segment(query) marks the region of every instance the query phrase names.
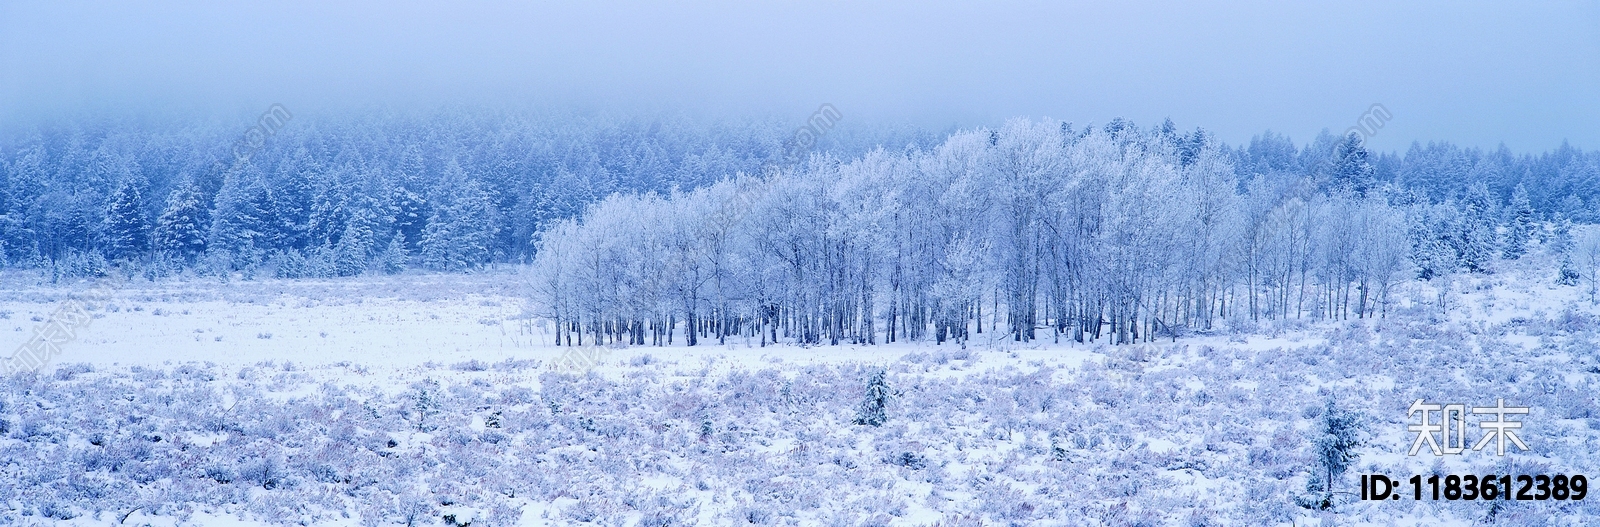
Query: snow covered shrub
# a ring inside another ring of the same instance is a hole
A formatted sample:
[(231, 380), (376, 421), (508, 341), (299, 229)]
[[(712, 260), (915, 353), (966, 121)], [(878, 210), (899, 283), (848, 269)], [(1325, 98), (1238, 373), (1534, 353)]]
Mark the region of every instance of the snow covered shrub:
[(914, 352), (906, 354), (900, 359), (903, 363), (922, 364), (929, 364), (942, 366), (954, 361), (972, 361), (975, 357), (973, 351), (966, 348), (948, 349), (941, 348), (930, 352)]
[(228, 484), (239, 478), (232, 468), (225, 464), (213, 464), (203, 469), (203, 476), (219, 484)]
[(969, 514), (949, 513), (933, 525), (933, 527), (981, 527), (983, 524), (979, 516)]
[(488, 365), (480, 360), (472, 359), (474, 360), (456, 363), (451, 366), (451, 370), (462, 371), (470, 371), (474, 372), (485, 371), (488, 369)]
[(596, 521), (602, 514), (602, 505), (598, 500), (591, 496), (586, 496), (578, 499), (576, 503), (564, 509), (561, 513), (564, 517), (575, 521), (584, 523)]
[(520, 524), (520, 520), (523, 514), (520, 507), (515, 507), (502, 499), (495, 499), (490, 506), (486, 516), (479, 520), (483, 527), (513, 527)]
[(771, 514), (764, 509), (757, 507), (743, 507), (739, 514), (737, 515), (741, 522), (754, 525), (763, 525), (771, 522)]
[(1582, 276), (1574, 267), (1570, 259), (1563, 259), (1556, 278), (1558, 284), (1566, 286), (1575, 286), (1579, 284)]
[(530, 359), (517, 360), (509, 358), (500, 362), (493, 364), (492, 368), (497, 371), (507, 372), (518, 371), (524, 369), (540, 367), (541, 361)]
[(1184, 524), (1189, 527), (1212, 527), (1220, 525), (1215, 518), (1215, 513), (1204, 507), (1193, 508)]
[(981, 510), (990, 516), (1003, 521), (1026, 521), (1034, 518), (1038, 506), (1023, 492), (1006, 484), (996, 482), (987, 485), (982, 488), (978, 497), (981, 504)]
[(53, 375), (56, 380), (63, 381), (70, 381), (78, 375), (93, 372), (93, 366), (87, 363), (71, 363), (61, 365), (55, 370)]
[(1555, 326), (1560, 330), (1569, 333), (1578, 333), (1595, 330), (1597, 326), (1595, 317), (1584, 312), (1575, 309), (1569, 304), (1561, 313), (1555, 321)]
[(652, 511), (643, 515), (637, 525), (639, 527), (673, 527), (686, 524), (672, 514), (664, 511)]
[(63, 520), (70, 520), (78, 516), (71, 506), (52, 501), (45, 504), (39, 508), (39, 515), (48, 519)]
[(242, 465), (239, 474), (241, 478), (265, 489), (271, 490), (281, 485), (285, 476), (284, 469), (284, 461), (276, 456), (271, 454), (249, 461)]
[(234, 257), (232, 252), (222, 249), (215, 249), (207, 251), (196, 260), (193, 270), (197, 276), (206, 276), (219, 278), (225, 281), (229, 279), (234, 268), (233, 265)]
[(427, 496), (418, 492), (409, 492), (396, 498), (394, 502), (393, 514), (397, 517), (398, 522), (409, 527), (414, 527), (419, 524), (432, 523), (430, 519), (434, 513), (434, 509), (431, 503), (431, 499)]
[(311, 277), (307, 261), (303, 254), (298, 249), (290, 249), (285, 251), (276, 252), (269, 258), (266, 265), (273, 270), (273, 276), (279, 278), (294, 279)]
[(135, 265), (134, 272), (148, 281), (152, 282), (181, 274), (185, 268), (185, 264), (182, 259), (174, 256), (170, 253), (165, 251), (155, 251)]
[(451, 428), (445, 435), (445, 439), (458, 446), (464, 446), (469, 445), (478, 437), (470, 429), (458, 428)]
[(340, 255), (336, 248), (324, 245), (309, 248), (305, 256), (305, 265), (302, 277), (311, 278), (330, 278), (340, 276), (351, 276), (347, 274), (341, 274), (342, 269), (338, 260)]
[(867, 384), (864, 400), (858, 409), (856, 417), (853, 422), (859, 425), (882, 426), (888, 419), (886, 408), (894, 395), (885, 379), (885, 371), (880, 369), (873, 372)]
[(890, 464), (908, 468), (914, 470), (921, 470), (926, 468), (928, 463), (926, 457), (916, 453), (910, 452), (902, 452), (897, 455), (892, 457), (889, 461)]
[(96, 278), (106, 276), (110, 267), (109, 263), (101, 252), (97, 250), (82, 252), (70, 248), (62, 257), (54, 262), (51, 268), (53, 282), (62, 278)]

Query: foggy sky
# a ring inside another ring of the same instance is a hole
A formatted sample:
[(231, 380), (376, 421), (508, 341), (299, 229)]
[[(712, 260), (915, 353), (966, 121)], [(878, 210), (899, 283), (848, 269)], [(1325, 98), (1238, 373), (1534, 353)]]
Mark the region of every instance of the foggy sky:
[(1184, 130), (1202, 126), (1235, 145), (1269, 128), (1304, 143), (1324, 128), (1340, 133), (1378, 102), (1394, 115), (1368, 144), (1380, 150), (1402, 150), (1414, 140), (1445, 140), (1489, 149), (1502, 142), (1519, 151), (1543, 151), (1569, 140), (1576, 146), (1600, 149), (1600, 2), (1471, 3), (1305, 2), (1160, 3), (1108, 6), (1037, 2), (510, 2), (382, 2), (336, 6), (321, 2), (51, 2), (0, 2), (0, 118), (14, 122), (118, 112), (257, 112), (281, 102), (300, 116), (372, 107), (415, 108), (448, 105), (497, 105), (649, 111), (667, 109), (711, 116), (792, 116), (797, 123), (826, 101), (841, 110), (845, 124), (907, 123), (934, 128), (995, 124), (1009, 117), (1052, 117), (1082, 124), (1123, 116), (1148, 127), (1169, 116)]

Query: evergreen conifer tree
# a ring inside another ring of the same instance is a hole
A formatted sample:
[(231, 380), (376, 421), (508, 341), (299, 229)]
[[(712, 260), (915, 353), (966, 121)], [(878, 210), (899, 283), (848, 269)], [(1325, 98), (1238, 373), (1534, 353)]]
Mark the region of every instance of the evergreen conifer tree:
[(889, 402), (894, 394), (886, 382), (884, 370), (880, 370), (874, 371), (868, 382), (865, 397), (856, 417), (853, 422), (860, 425), (880, 426), (888, 421), (886, 410)]
[(131, 182), (123, 185), (113, 194), (106, 218), (107, 250), (108, 256), (114, 260), (136, 257), (147, 250), (150, 226), (144, 212), (142, 197), (137, 186)]
[(1534, 232), (1534, 211), (1528, 194), (1524, 185), (1519, 183), (1515, 188), (1509, 206), (1510, 207), (1502, 255), (1506, 259), (1518, 259), (1526, 253), (1527, 245)]
[(454, 271), (472, 269), (489, 261), (493, 253), (495, 207), (489, 194), (481, 189), (477, 182), (467, 178), (447, 196), (445, 201), (435, 206), (433, 215), (427, 222), (421, 242), (421, 255), (424, 263), (430, 268)]
[(1369, 159), (1369, 153), (1363, 146), (1361, 137), (1353, 132), (1336, 142), (1331, 161), (1332, 165), (1329, 180), (1330, 189), (1341, 192), (1348, 192), (1358, 197), (1364, 197), (1368, 192), (1376, 189), (1375, 170)]
[(334, 255), (334, 271), (339, 276), (351, 276), (360, 274), (366, 270), (375, 247), (373, 223), (369, 212), (363, 209), (352, 215), (339, 239)]
[(185, 182), (169, 195), (165, 208), (157, 220), (154, 235), (154, 246), (156, 250), (164, 251), (190, 262), (205, 249), (205, 238), (201, 229), (204, 210), (198, 190), (193, 184)]
[(1316, 460), (1321, 470), (1323, 495), (1319, 505), (1322, 510), (1333, 507), (1334, 485), (1338, 479), (1360, 456), (1354, 451), (1361, 443), (1358, 436), (1360, 429), (1360, 424), (1356, 413), (1339, 409), (1330, 398), (1326, 404), (1318, 424), (1312, 443)]
[(219, 251), (227, 255), (233, 268), (249, 268), (262, 262), (270, 249), (274, 247), (274, 225), (270, 191), (256, 178), (250, 178), (245, 181), (230, 182), (218, 196), (210, 234), (206, 244), (208, 250)]
[(1457, 237), (1457, 249), (1462, 266), (1472, 272), (1488, 274), (1492, 272), (1492, 261), (1498, 251), (1498, 244), (1493, 200), (1486, 186), (1480, 183), (1469, 189), (1462, 202), (1461, 220)]
[(380, 254), (378, 263), (385, 274), (396, 274), (405, 270), (409, 259), (409, 253), (403, 234), (395, 233), (392, 237), (386, 249)]
[(391, 198), (392, 207), (395, 215), (393, 226), (396, 232), (401, 237), (407, 251), (413, 251), (419, 248), (419, 243), (423, 236), (429, 213), (426, 201), (420, 196), (408, 189), (402, 187), (395, 190)]

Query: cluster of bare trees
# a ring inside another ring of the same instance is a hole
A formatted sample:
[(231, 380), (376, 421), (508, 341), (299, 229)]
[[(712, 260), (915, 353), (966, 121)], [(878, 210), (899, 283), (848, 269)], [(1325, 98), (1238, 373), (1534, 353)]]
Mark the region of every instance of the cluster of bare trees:
[[(542, 232), (529, 279), (542, 315), (556, 322), (560, 343), (690, 344), (739, 336), (761, 342), (860, 344), (926, 339), (964, 343), (983, 331), (1021, 341), (1041, 339), (1131, 343), (1213, 326), (1224, 318), (1348, 318), (1380, 315), (1395, 282), (1412, 276), (1406, 207), (1391, 205), (1382, 191), (1353, 192), (1326, 177), (1238, 174), (1231, 153), (1201, 132), (1142, 131), (1125, 122), (1080, 131), (1058, 122), (1016, 120), (997, 129), (960, 132), (930, 149), (878, 150), (849, 161), (818, 155), (801, 165), (742, 176), (693, 191), (613, 196)], [(1370, 174), (1370, 167), (1352, 166), (1326, 171), (1333, 174)]]

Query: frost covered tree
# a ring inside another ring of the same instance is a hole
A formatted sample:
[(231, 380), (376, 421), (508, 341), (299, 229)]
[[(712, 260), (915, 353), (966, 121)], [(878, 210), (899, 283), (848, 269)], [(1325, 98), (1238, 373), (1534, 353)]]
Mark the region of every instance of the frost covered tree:
[(278, 169), (278, 176), (272, 198), (275, 223), (273, 227), (279, 234), (279, 247), (287, 249), (304, 249), (313, 243), (311, 234), (313, 206), (318, 196), (314, 181), (323, 169), (306, 148), (298, 148)]
[(367, 270), (376, 251), (376, 241), (374, 213), (368, 207), (362, 207), (352, 214), (332, 251), (334, 272), (337, 276), (352, 276), (360, 274)]
[(1570, 220), (1559, 215), (1553, 222), (1553, 232), (1549, 250), (1555, 254), (1560, 262), (1557, 279), (1557, 283), (1570, 286), (1577, 285), (1581, 275), (1575, 264), (1573, 255), (1575, 244), (1572, 232), (1573, 225)]
[(134, 183), (130, 182), (122, 185), (113, 196), (106, 217), (106, 255), (113, 260), (136, 258), (148, 249), (150, 225), (145, 213), (145, 207), (138, 186)]
[(1370, 154), (1365, 148), (1361, 137), (1353, 132), (1337, 140), (1329, 161), (1331, 164), (1328, 183), (1331, 189), (1351, 193), (1358, 197), (1365, 197), (1369, 191), (1376, 190), (1375, 170), (1370, 161)]
[(1469, 271), (1488, 274), (1493, 271), (1493, 259), (1498, 255), (1497, 214), (1495, 203), (1486, 186), (1481, 183), (1470, 188), (1461, 202), (1461, 219), (1456, 236), (1456, 243), (1459, 260), (1462, 266)]
[(1370, 317), (1380, 308), (1386, 313), (1389, 294), (1402, 272), (1408, 267), (1406, 255), (1407, 239), (1407, 228), (1405, 219), (1380, 199), (1373, 197), (1345, 206), (1351, 213), (1349, 217), (1355, 242), (1350, 260), (1350, 270), (1358, 293), (1357, 316), (1363, 318)]
[(1577, 244), (1575, 250), (1574, 264), (1572, 268), (1587, 286), (1587, 292), (1591, 303), (1596, 303), (1600, 295), (1600, 229), (1590, 229), (1582, 235)]
[(395, 274), (404, 271), (409, 264), (410, 254), (402, 234), (396, 232), (391, 238), (389, 243), (383, 251), (379, 253), (376, 263), (384, 274)]
[(1410, 220), (1410, 232), (1412, 252), (1411, 257), (1418, 270), (1418, 279), (1429, 280), (1448, 275), (1456, 271), (1460, 265), (1453, 235), (1457, 231), (1458, 213), (1451, 205), (1417, 206)]
[(857, 414), (853, 422), (858, 425), (881, 426), (888, 421), (887, 408), (894, 395), (885, 378), (885, 371), (880, 369), (872, 372), (867, 384), (864, 398), (858, 409)]
[(338, 173), (325, 175), (313, 195), (305, 213), (306, 222), (303, 226), (304, 242), (307, 247), (333, 247), (337, 246), (351, 218), (352, 212), (361, 196), (357, 194), (348, 182), (341, 180), (348, 172), (341, 169)]
[(1508, 208), (1508, 216), (1505, 227), (1505, 232), (1502, 257), (1513, 260), (1518, 259), (1527, 252), (1527, 245), (1533, 236), (1536, 226), (1534, 212), (1528, 193), (1524, 185), (1520, 183), (1514, 189)]
[(1317, 506), (1321, 509), (1330, 509), (1334, 504), (1335, 485), (1338, 480), (1359, 457), (1355, 450), (1361, 443), (1360, 437), (1361, 425), (1358, 413), (1341, 409), (1330, 399), (1326, 404), (1316, 425), (1312, 439), (1313, 454), (1317, 464), (1321, 495)]
[(404, 242), (404, 248), (408, 251), (414, 251), (418, 249), (418, 243), (422, 239), (429, 214), (427, 203), (420, 195), (403, 187), (395, 189), (391, 196), (390, 201), (394, 217), (393, 223), (394, 231)]
[(209, 234), (205, 245), (209, 251), (218, 252), (235, 268), (248, 268), (263, 262), (268, 252), (275, 247), (280, 232), (276, 228), (270, 190), (259, 178), (259, 173), (251, 171), (230, 180), (216, 198), (218, 202), (213, 216)]
[(191, 261), (205, 249), (205, 236), (202, 226), (204, 222), (204, 210), (198, 190), (193, 184), (186, 182), (172, 191), (161, 214), (157, 219), (154, 231), (153, 243), (155, 250), (164, 251), (185, 261)]
[(472, 269), (488, 262), (494, 255), (492, 244), (495, 234), (495, 222), (498, 215), (491, 197), (478, 182), (466, 176), (459, 167), (452, 166), (446, 177), (450, 190), (435, 204), (432, 215), (428, 220), (420, 242), (420, 256), (423, 263), (430, 268), (455, 271)]
[(527, 283), (537, 301), (536, 307), (541, 310), (540, 315), (554, 324), (556, 345), (574, 346), (573, 338), (575, 333), (578, 340), (575, 344), (582, 345), (583, 336), (580, 330), (579, 286), (572, 282), (578, 279), (579, 263), (573, 253), (581, 248), (577, 246), (579, 226), (574, 219), (555, 223), (543, 233), (537, 242), (538, 254), (528, 272)]

